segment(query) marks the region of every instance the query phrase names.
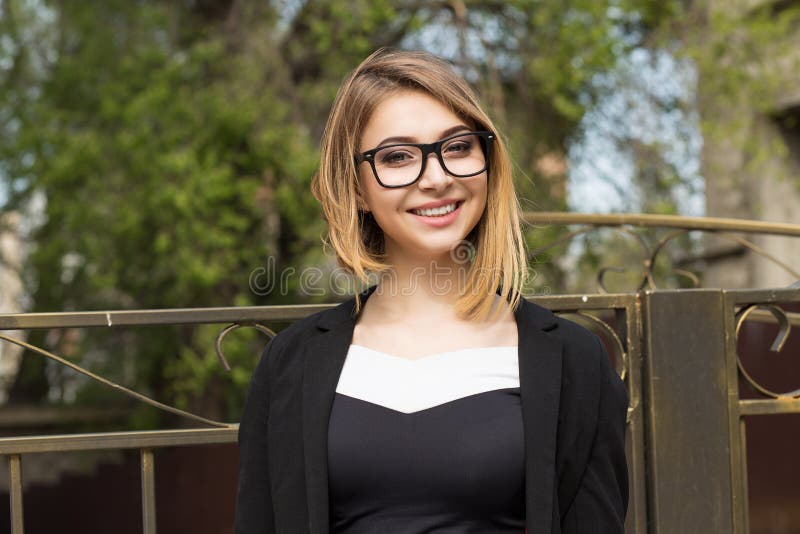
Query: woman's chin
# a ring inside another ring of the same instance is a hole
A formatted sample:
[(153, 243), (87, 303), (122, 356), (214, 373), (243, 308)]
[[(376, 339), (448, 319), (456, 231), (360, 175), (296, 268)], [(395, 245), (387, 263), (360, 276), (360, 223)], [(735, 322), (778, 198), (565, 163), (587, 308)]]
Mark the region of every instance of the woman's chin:
[(471, 258), (471, 243), (460, 240), (438, 244), (427, 243), (422, 246), (417, 246), (412, 249), (407, 249), (396, 255), (389, 254), (390, 261), (393, 258), (406, 258), (416, 263), (433, 264), (450, 267), (455, 265), (468, 263)]

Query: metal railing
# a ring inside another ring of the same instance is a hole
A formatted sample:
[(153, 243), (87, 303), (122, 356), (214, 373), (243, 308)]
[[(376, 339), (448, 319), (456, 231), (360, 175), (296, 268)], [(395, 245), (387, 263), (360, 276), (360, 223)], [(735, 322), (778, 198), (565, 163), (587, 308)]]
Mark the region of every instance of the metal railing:
[[(138, 400), (158, 408), (213, 427), (192, 429), (0, 438), (0, 455), (6, 456), (9, 466), (12, 533), (23, 533), (23, 482), (21, 470), (22, 455), (50, 452), (89, 451), (108, 449), (136, 449), (140, 450), (142, 515), (145, 534), (155, 533), (154, 449), (165, 447), (203, 445), (235, 442), (238, 425), (215, 421), (162, 403), (111, 381), (45, 350), (1, 334), (0, 339), (23, 346)], [(620, 374), (628, 382), (631, 393), (632, 407), (629, 411), (629, 433), (628, 448), (631, 461), (632, 512), (629, 519), (642, 528), (646, 521), (645, 508), (643, 428), (641, 411), (636, 409), (640, 401), (638, 380), (641, 357), (639, 350), (640, 329), (637, 297), (633, 295), (592, 295), (579, 297), (550, 297), (537, 302), (584, 324), (595, 331), (605, 339)], [(116, 328), (134, 326), (229, 323), (217, 338), (217, 348), (220, 349), (222, 337), (234, 327), (245, 326), (259, 327), (264, 322), (293, 321), (334, 305), (298, 305), (239, 308), (122, 311), (39, 314), (21, 314), (0, 316), (0, 330), (26, 330), (38, 328)], [(609, 315), (612, 325), (597, 316), (597, 312)]]

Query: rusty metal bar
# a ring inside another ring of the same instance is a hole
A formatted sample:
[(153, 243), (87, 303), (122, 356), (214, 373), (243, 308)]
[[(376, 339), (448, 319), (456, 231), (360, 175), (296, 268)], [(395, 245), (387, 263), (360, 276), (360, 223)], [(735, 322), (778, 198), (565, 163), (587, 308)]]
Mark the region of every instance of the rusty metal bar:
[(671, 534), (676, 532), (743, 533), (735, 529), (734, 475), (731, 463), (732, 434), (738, 451), (738, 419), (732, 431), (729, 415), (729, 380), (726, 371), (726, 326), (722, 320), (725, 302), (720, 290), (666, 290), (645, 293), (643, 301), (646, 348), (643, 384), (648, 451), (649, 534)]
[(742, 416), (751, 415), (772, 415), (781, 414), (800, 413), (800, 399), (785, 397), (774, 399), (745, 399), (739, 400), (739, 411)]
[(782, 235), (796, 237), (800, 237), (800, 224), (777, 223), (726, 218), (704, 217), (691, 217), (668, 215), (640, 214), (590, 214), (563, 212), (525, 212), (522, 218), (529, 224), (581, 224), (597, 226), (622, 226), (627, 225), (641, 227), (677, 228), (690, 230), (717, 231)]
[[(765, 310), (755, 309), (747, 316), (747, 321), (776, 324), (778, 322), (774, 315)], [(784, 312), (790, 325), (795, 326), (800, 326), (800, 313), (794, 312)]]
[[(279, 321), (295, 321), (317, 312), (334, 307), (337, 304), (322, 304), (320, 305), (290, 305), (150, 310), (80, 312), (0, 314), (0, 330), (14, 330), (48, 328), (84, 328), (120, 326), (170, 326), (190, 324), (215, 324), (219, 323), (244, 324), (256, 322)], [(624, 306), (626, 301), (634, 297), (630, 294), (589, 294), (585, 295), (543, 296), (531, 297), (539, 304), (552, 309), (582, 309)]]
[(316, 312), (333, 307), (335, 304), (323, 305), (289, 305), (178, 309), (115, 311), (75, 312), (7, 314), (0, 315), (0, 330), (91, 327), (176, 325), (193, 324), (240, 323), (259, 321), (291, 321), (303, 318)]
[(725, 354), (725, 361), (719, 370), (727, 383), (727, 405), (728, 411), (727, 422), (729, 429), (728, 438), (729, 442), (730, 470), (732, 478), (732, 501), (735, 514), (733, 518), (733, 533), (738, 534), (745, 534), (749, 533), (748, 510), (749, 506), (746, 483), (747, 458), (743, 446), (747, 445), (742, 440), (742, 420), (740, 410), (739, 374), (737, 344), (737, 321), (736, 308), (731, 295), (723, 290), (723, 311), (721, 315), (721, 322), (725, 335), (722, 348)]
[(101, 433), (0, 438), (0, 454), (42, 453), (49, 452), (82, 451), (112, 449), (154, 448), (174, 446), (235, 443), (239, 425), (232, 425), (228, 428), (205, 428), (199, 429)]
[(154, 457), (152, 449), (147, 449), (143, 448), (141, 451), (141, 474), (142, 496), (143, 534), (156, 534), (156, 515), (155, 482)]
[(800, 301), (800, 287), (789, 287), (785, 288), (749, 289), (723, 290), (728, 300), (735, 305), (762, 304), (767, 303), (796, 302)]
[(24, 530), (23, 488), (22, 487), (21, 464), (21, 457), (17, 454), (13, 454), (8, 457), (10, 485), (10, 506), (12, 534), (23, 534)]
[(749, 508), (748, 485), (747, 451), (746, 436), (746, 423), (744, 418), (740, 418), (739, 423), (739, 448), (741, 456), (739, 466), (741, 474), (739, 480), (741, 487), (741, 493), (742, 505), (738, 507), (740, 511), (739, 519), (741, 523), (741, 527), (740, 531), (745, 532), (749, 532)]
[(608, 293), (604, 294), (596, 293), (589, 293), (581, 295), (573, 295), (535, 296), (529, 299), (539, 305), (549, 309), (556, 313), (562, 313), (581, 310), (605, 310), (610, 311), (617, 308), (626, 308), (637, 299), (636, 294), (628, 293)]
[(630, 404), (626, 437), (626, 448), (628, 463), (630, 496), (628, 512), (624, 529), (627, 534), (647, 533), (648, 516), (647, 511), (646, 465), (646, 456), (644, 436), (645, 431), (642, 406), (641, 377), (642, 353), (641, 342), (642, 330), (640, 302), (637, 298), (631, 298), (625, 308), (615, 310), (616, 323), (625, 342), (625, 347), (628, 355), (626, 380)]

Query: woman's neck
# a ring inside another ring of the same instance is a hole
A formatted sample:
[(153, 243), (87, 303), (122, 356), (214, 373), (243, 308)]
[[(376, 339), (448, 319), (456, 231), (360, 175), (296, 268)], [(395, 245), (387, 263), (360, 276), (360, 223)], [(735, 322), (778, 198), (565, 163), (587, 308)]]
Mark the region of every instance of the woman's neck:
[(369, 298), (370, 306), (376, 311), (380, 310), (380, 315), (390, 320), (402, 318), (405, 323), (410, 318), (415, 318), (421, 322), (429, 319), (447, 317), (456, 318), (455, 303), (465, 290), (469, 268), (469, 264), (454, 262), (448, 257), (442, 259), (425, 261), (394, 261), (390, 270), (382, 274), (375, 292)]

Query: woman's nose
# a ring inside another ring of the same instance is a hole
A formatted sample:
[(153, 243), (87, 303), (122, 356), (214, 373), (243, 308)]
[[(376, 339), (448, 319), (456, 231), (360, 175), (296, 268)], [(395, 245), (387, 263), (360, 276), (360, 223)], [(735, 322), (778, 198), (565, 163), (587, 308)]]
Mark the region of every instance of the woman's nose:
[(444, 169), (436, 154), (433, 153), (428, 155), (423, 172), (418, 183), (419, 187), (425, 189), (438, 189), (448, 186), (453, 179)]

